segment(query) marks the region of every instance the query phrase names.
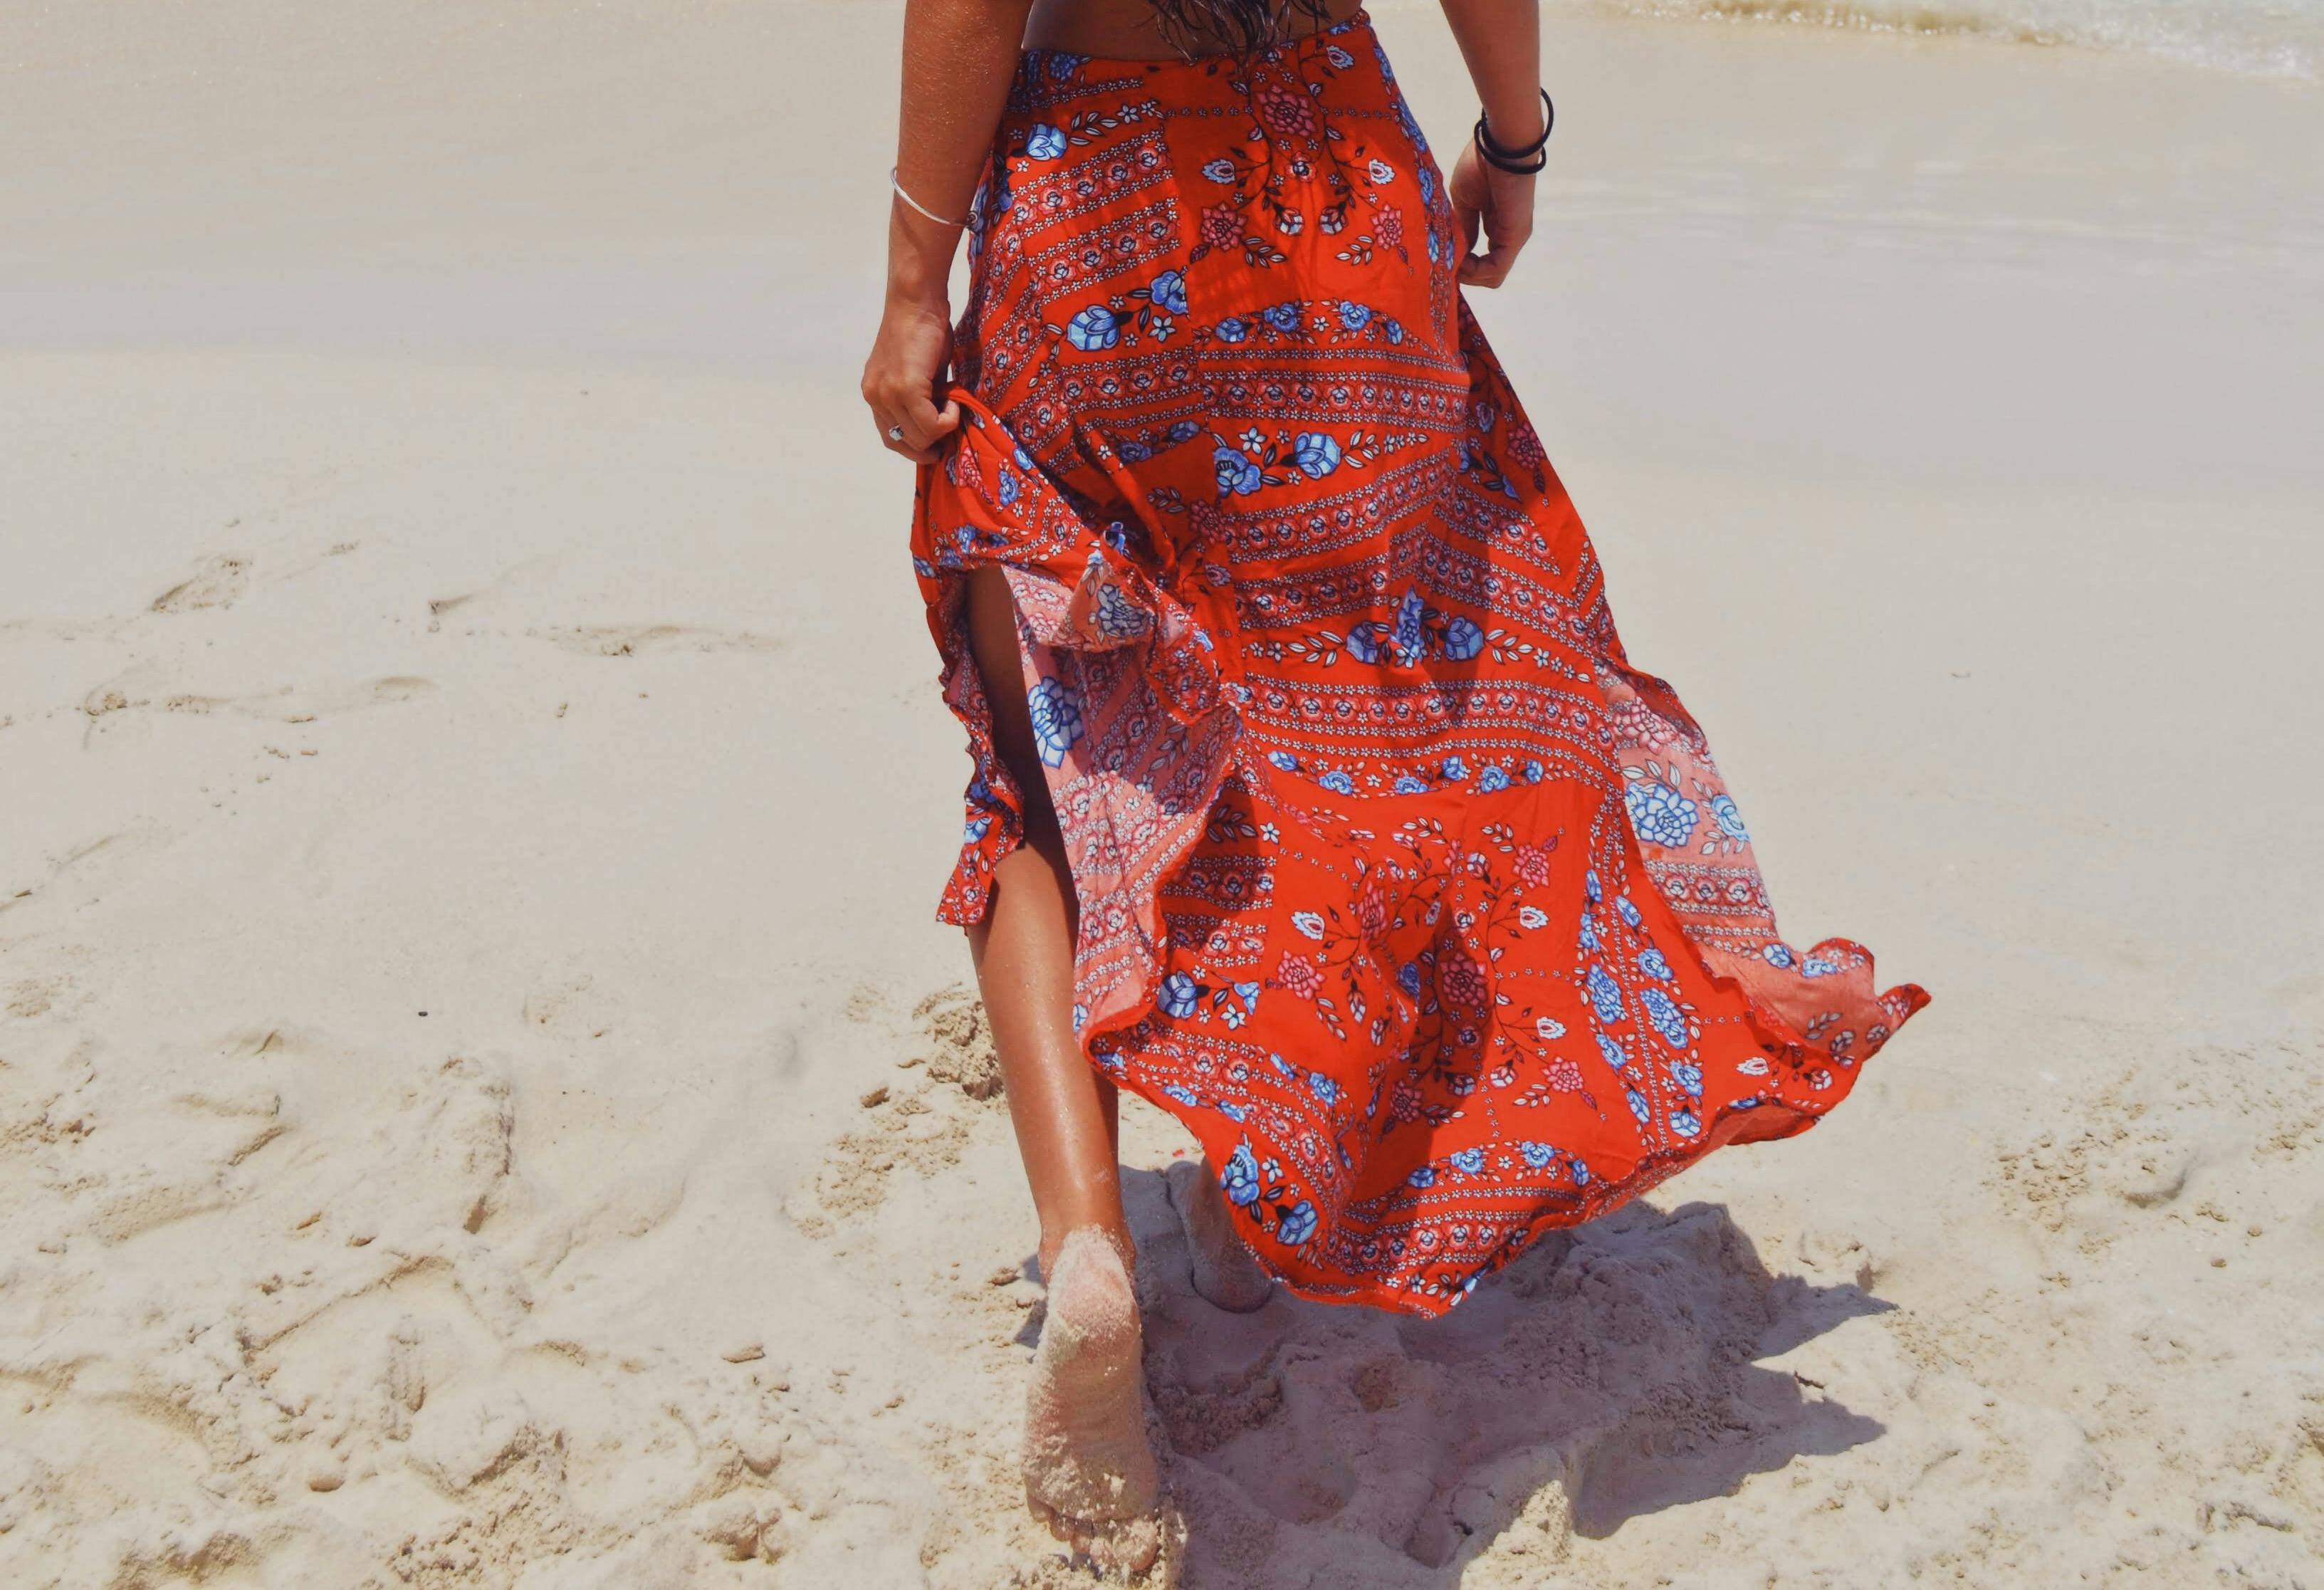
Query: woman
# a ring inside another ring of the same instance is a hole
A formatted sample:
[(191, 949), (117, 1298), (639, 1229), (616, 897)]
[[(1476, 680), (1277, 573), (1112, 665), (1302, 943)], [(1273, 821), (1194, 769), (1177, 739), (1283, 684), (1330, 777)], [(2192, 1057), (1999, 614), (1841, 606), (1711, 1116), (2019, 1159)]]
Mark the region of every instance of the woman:
[[(862, 389), (888, 446), (920, 465), (913, 545), (950, 702), (971, 733), (966, 840), (941, 914), (967, 927), (1038, 1214), (1049, 1303), (1028, 1396), (1025, 1479), (1036, 1511), (1103, 1562), (1141, 1567), (1157, 1550), (1158, 1480), (1143, 1419), (1138, 1317), (1115, 1157), (1118, 1086), (1176, 1113), (1205, 1150), (1168, 1182), (1192, 1243), (1194, 1289), (1222, 1308), (1259, 1308), (1275, 1280), (1310, 1298), (1439, 1314), (1542, 1231), (1598, 1216), (1723, 1143), (1795, 1134), (1846, 1095), (1860, 1065), (1926, 997), (1911, 985), (1877, 993), (1868, 955), (1839, 939), (1799, 954), (1778, 938), (1744, 827), (1694, 723), (1664, 681), (1631, 669), (1614, 632), (1590, 541), (1457, 289), (1499, 285), (1527, 237), (1548, 129), (1534, 0), (1442, 0), (1483, 109), (1448, 179), (1436, 167), (1363, 17), (1340, 0), (911, 0), (886, 309)], [(955, 331), (945, 282), (963, 231), (971, 236), (972, 286)]]

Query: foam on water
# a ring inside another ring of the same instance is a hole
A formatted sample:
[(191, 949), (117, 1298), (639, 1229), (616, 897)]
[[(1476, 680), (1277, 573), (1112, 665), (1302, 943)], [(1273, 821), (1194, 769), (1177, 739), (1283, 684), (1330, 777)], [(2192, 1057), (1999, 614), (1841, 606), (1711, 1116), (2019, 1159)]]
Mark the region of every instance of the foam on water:
[(1650, 14), (1741, 21), (1778, 21), (1886, 32), (1972, 34), (2034, 43), (2129, 50), (2244, 74), (2315, 80), (2324, 61), (2324, 0), (1611, 0), (1620, 8)]

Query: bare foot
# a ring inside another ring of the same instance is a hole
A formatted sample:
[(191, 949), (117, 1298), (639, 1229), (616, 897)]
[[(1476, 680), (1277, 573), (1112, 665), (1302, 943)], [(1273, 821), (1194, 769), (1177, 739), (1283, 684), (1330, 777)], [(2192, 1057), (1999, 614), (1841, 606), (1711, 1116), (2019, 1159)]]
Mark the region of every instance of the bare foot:
[(1192, 1261), (1192, 1280), (1196, 1293), (1221, 1309), (1240, 1313), (1254, 1312), (1265, 1305), (1275, 1285), (1239, 1236), (1206, 1159), (1199, 1165), (1178, 1160), (1166, 1169), (1166, 1186), (1171, 1203), (1179, 1215), (1188, 1240)]
[(1101, 1229), (1087, 1227), (1068, 1232), (1049, 1271), (1045, 1326), (1032, 1362), (1024, 1446), (1024, 1473), (1028, 1505), (1059, 1539), (1088, 1555), (1102, 1568), (1140, 1573), (1152, 1565), (1162, 1545), (1159, 1475), (1145, 1425), (1140, 1325), (1134, 1289), (1119, 1254)]

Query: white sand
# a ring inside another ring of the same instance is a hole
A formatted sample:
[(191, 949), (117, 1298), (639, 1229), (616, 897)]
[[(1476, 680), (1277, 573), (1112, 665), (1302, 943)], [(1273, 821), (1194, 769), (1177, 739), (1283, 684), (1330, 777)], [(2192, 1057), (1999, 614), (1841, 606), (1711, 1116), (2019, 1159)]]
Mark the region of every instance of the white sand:
[[(894, 8), (742, 3), (19, 0), (0, 42), (0, 1581), (14, 1585), (990, 1586), (1056, 1576), (1013, 1481), (1034, 1232), (1001, 1100), (977, 1100), (961, 1009), (913, 1010), (966, 970), (958, 936), (932, 923), (964, 771), (903, 558), (907, 476), (875, 448), (851, 392), (874, 311)], [(1191, 1299), (1157, 1174), (1185, 1140), (1142, 1107), (1129, 1127), (1154, 1382), (1200, 1586), (2324, 1585), (2324, 1104), (2315, 592), (2324, 573), (2324, 100), (2317, 90), (2058, 51), (1561, 16), (1550, 46), (1562, 116), (1540, 242), (1486, 318), (1609, 560), (1630, 649), (1687, 693), (1743, 796), (1793, 936), (1851, 933), (1940, 998), (1817, 1133), (1719, 1158), (1638, 1207), (1537, 1252), (1437, 1325), (1280, 1302), (1242, 1319)], [(1450, 48), (1416, 10), (1382, 19), (1426, 123), (1449, 144), (1470, 115)]]

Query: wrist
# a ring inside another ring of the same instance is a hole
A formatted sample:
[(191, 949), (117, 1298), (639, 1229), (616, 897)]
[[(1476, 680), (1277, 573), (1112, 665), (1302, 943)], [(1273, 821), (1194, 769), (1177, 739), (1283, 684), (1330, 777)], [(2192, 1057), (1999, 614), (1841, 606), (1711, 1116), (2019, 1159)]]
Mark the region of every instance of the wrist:
[(886, 302), (890, 309), (925, 309), (943, 316), (947, 310), (953, 253), (949, 238), (939, 247), (910, 236), (909, 229), (900, 224), (891, 234), (885, 291)]
[(941, 278), (933, 283), (916, 279), (899, 280), (891, 276), (886, 290), (884, 302), (886, 311), (892, 314), (927, 314), (949, 322), (950, 317), (948, 287)]
[(1536, 89), (1533, 135), (1520, 143), (1508, 143), (1509, 134), (1493, 131), (1490, 106), (1483, 107), (1471, 134), (1472, 148), (1480, 161), (1499, 171), (1523, 177), (1536, 175), (1547, 162), (1546, 146), (1554, 123), (1554, 110), (1545, 91)]
[(1494, 143), (1508, 149), (1523, 149), (1537, 143), (1547, 128), (1544, 99), (1538, 88), (1527, 89), (1522, 97), (1484, 102), (1480, 106), (1488, 135)]

